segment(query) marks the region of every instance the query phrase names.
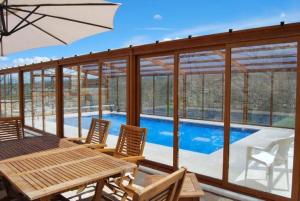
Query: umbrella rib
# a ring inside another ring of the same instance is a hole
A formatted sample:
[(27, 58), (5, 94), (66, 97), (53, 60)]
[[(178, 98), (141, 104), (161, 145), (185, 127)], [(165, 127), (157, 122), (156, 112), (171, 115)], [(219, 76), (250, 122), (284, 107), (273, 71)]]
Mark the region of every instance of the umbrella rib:
[[(69, 21), (70, 21), (83, 24), (87, 25), (94, 26), (107, 29), (111, 30), (114, 28), (105, 26), (92, 23), (82, 21), (68, 18), (52, 15), (36, 12), (32, 13), (38, 15), (44, 15), (48, 17), (53, 18)], [(10, 8), (8, 9), (15, 10), (29, 13), (30, 11), (22, 9), (16, 8)]]
[(114, 3), (71, 3), (69, 4), (12, 4), (7, 6), (10, 7), (24, 7), (41, 6), (115, 6), (120, 4)]
[(42, 16), (34, 20), (29, 22), (29, 21), (25, 23), (28, 23), (18, 28), (12, 32), (9, 33), (12, 34), (30, 25), (46, 17), (47, 16)]
[[(42, 28), (34, 24), (29, 24), (31, 25), (43, 32), (48, 35), (57, 40), (66, 45), (67, 43), (61, 39), (52, 34), (48, 32)], [(11, 10), (7, 10), (7, 11), (16, 16), (17, 16), (17, 17), (22, 19), (22, 17), (21, 17), (15, 13), (10, 11)], [(27, 20), (24, 20), (28, 23), (31, 23)]]
[(27, 20), (39, 7), (38, 5), (36, 8), (29, 12), (29, 13), (25, 18), (21, 18), (23, 19), (9, 32), (14, 33), (15, 31), (15, 30), (19, 28), (21, 24)]

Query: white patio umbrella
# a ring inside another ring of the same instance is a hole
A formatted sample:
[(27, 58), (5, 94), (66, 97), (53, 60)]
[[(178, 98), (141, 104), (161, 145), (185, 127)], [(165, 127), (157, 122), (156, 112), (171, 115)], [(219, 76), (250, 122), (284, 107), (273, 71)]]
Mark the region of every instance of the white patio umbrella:
[(107, 31), (113, 29), (113, 21), (115, 13), (119, 6), (117, 3), (111, 3), (101, 0), (0, 0), (0, 31), (1, 35), (0, 40), (1, 46), (0, 52), (2, 56), (14, 52), (40, 47), (53, 45), (68, 44), (81, 38)]

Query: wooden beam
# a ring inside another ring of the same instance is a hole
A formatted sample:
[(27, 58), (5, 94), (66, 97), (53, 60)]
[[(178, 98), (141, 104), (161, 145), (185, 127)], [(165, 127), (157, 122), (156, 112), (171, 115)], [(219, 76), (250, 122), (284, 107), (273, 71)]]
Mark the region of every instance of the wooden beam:
[(31, 103), (31, 113), (32, 121), (32, 125), (33, 129), (35, 127), (34, 124), (35, 124), (34, 121), (35, 114), (34, 113), (34, 99), (35, 101), (33, 92), (34, 90), (34, 80), (33, 73), (31, 70), (30, 75), (30, 87), (31, 101), (32, 105)]
[(19, 113), (23, 127), (25, 124), (25, 114), (24, 114), (25, 112), (24, 107), (25, 109), (24, 93), (24, 75), (23, 71), (19, 71), (18, 75), (18, 79), (19, 95)]
[(45, 131), (45, 90), (44, 75), (44, 70), (42, 70), (41, 73), (41, 80), (42, 84), (41, 89), (42, 87), (41, 91), (41, 95), (40, 93), (42, 100), (42, 129), (44, 133)]
[(243, 103), (243, 122), (245, 125), (248, 121), (248, 114), (249, 98), (249, 73), (246, 72), (242, 75), (244, 75), (244, 80), (243, 95), (244, 93), (243, 100), (244, 98)]
[(64, 90), (63, 81), (63, 67), (62, 67), (57, 64), (55, 65), (56, 83), (55, 87), (56, 97), (56, 133), (59, 138), (63, 138), (64, 136), (64, 104), (63, 93), (64, 95), (63, 88)]
[(179, 90), (179, 73), (180, 67), (179, 63), (180, 63), (179, 53), (175, 53), (174, 56), (174, 60), (173, 79), (173, 125), (173, 169), (176, 170), (179, 168), (179, 99), (178, 94)]
[(230, 157), (229, 159), (230, 139), (230, 111), (231, 91), (231, 63), (232, 65), (231, 56), (231, 49), (230, 47), (226, 47), (225, 66), (225, 92), (224, 94), (225, 98), (224, 119), (224, 138), (223, 159), (223, 171), (222, 176), (223, 174), (222, 181), (224, 184), (228, 183), (229, 167), (229, 163)]
[(76, 65), (77, 75), (77, 105), (78, 109), (77, 107), (78, 115), (78, 137), (81, 138), (82, 136), (82, 128), (81, 121), (82, 123), (81, 118), (81, 70), (79, 64), (77, 67)]
[(170, 105), (169, 104), (170, 100), (169, 95), (170, 97), (170, 78), (168, 74), (167, 76), (167, 84), (166, 91), (167, 89), (166, 94), (166, 100), (167, 112), (167, 116), (170, 116)]
[(98, 102), (99, 106), (98, 108), (99, 112), (99, 118), (102, 119), (102, 65), (103, 65), (101, 61), (98, 61), (98, 72), (99, 70), (98, 75), (99, 79), (98, 80), (98, 101), (99, 103)]
[(187, 93), (186, 84), (187, 80), (186, 75), (182, 75), (183, 88), (183, 92), (182, 96), (183, 94), (183, 100), (182, 98), (183, 102), (183, 109), (182, 107), (183, 111), (183, 118), (187, 118), (187, 109), (186, 111), (187, 103)]
[(152, 113), (154, 116), (155, 112), (155, 76), (152, 76)]
[(295, 133), (294, 146), (293, 167), (293, 171), (292, 176), (293, 174), (292, 185), (292, 191), (291, 195), (293, 201), (297, 201), (300, 200), (300, 37), (297, 44), (297, 77), (296, 94), (296, 98), (295, 125)]
[(10, 86), (10, 116), (12, 116), (13, 112), (13, 105), (12, 98), (13, 100), (12, 93), (12, 84), (13, 86), (12, 80), (12, 76), (13, 78), (12, 74), (8, 75), (10, 76), (10, 84), (9, 82)]

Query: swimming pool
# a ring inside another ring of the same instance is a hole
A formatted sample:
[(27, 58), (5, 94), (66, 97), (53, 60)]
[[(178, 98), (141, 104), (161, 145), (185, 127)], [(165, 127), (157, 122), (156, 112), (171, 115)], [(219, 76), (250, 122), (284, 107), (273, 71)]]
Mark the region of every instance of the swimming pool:
[[(179, 140), (180, 149), (197, 152), (205, 154), (210, 154), (218, 150), (223, 148), (224, 140), (224, 130), (222, 126), (195, 123), (185, 122), (180, 122), (180, 127), (179, 131), (180, 141)], [(145, 117), (141, 117), (140, 126), (147, 128), (147, 142), (161, 145), (171, 147), (173, 146), (173, 122), (168, 120), (157, 119)], [(119, 135), (120, 124), (125, 124), (126, 120), (125, 115), (115, 114), (104, 114), (102, 118), (112, 122), (111, 127), (109, 133), (112, 135)], [(259, 130), (251, 129), (231, 128), (231, 132), (230, 141), (231, 144), (248, 136)], [(82, 116), (82, 129), (89, 129), (90, 123), (92, 117), (99, 117), (97, 116)], [(78, 122), (76, 117), (69, 117), (64, 119), (64, 124), (72, 126), (77, 126)]]

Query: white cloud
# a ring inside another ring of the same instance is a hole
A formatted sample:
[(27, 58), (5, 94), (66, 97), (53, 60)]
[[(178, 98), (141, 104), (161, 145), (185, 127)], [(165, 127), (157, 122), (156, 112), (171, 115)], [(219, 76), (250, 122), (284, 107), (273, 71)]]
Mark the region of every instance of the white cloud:
[(154, 20), (162, 20), (163, 17), (159, 14), (155, 14), (153, 17)]
[(44, 57), (37, 56), (33, 57), (19, 58), (14, 59), (12, 62), (14, 66), (21, 66), (26, 64), (30, 64), (43, 62), (50, 61), (52, 59), (57, 59), (54, 57), (50, 58), (48, 57)]
[[(278, 15), (267, 18), (253, 18), (248, 20), (242, 21), (236, 21), (220, 23), (212, 24), (204, 24), (192, 27), (181, 29), (183, 30), (176, 31), (165, 36), (163, 37), (166, 38), (186, 37), (189, 35), (203, 35), (208, 34), (225, 32), (229, 30), (231, 28), (234, 30), (238, 30), (252, 28), (274, 25), (279, 25), (280, 21), (282, 21), (282, 17), (277, 14)], [(296, 22), (300, 20), (300, 13), (294, 12), (296, 13), (289, 13), (288, 15), (284, 14), (284, 19), (286, 23)]]
[(127, 47), (131, 45), (140, 45), (144, 44), (152, 42), (151, 41), (149, 37), (145, 35), (138, 35), (136, 36), (135, 36), (130, 39), (123, 44), (124, 47)]
[(163, 41), (171, 41), (173, 39), (171, 38), (164, 38)]
[(286, 15), (283, 11), (280, 15), (281, 18), (285, 18), (286, 16)]

